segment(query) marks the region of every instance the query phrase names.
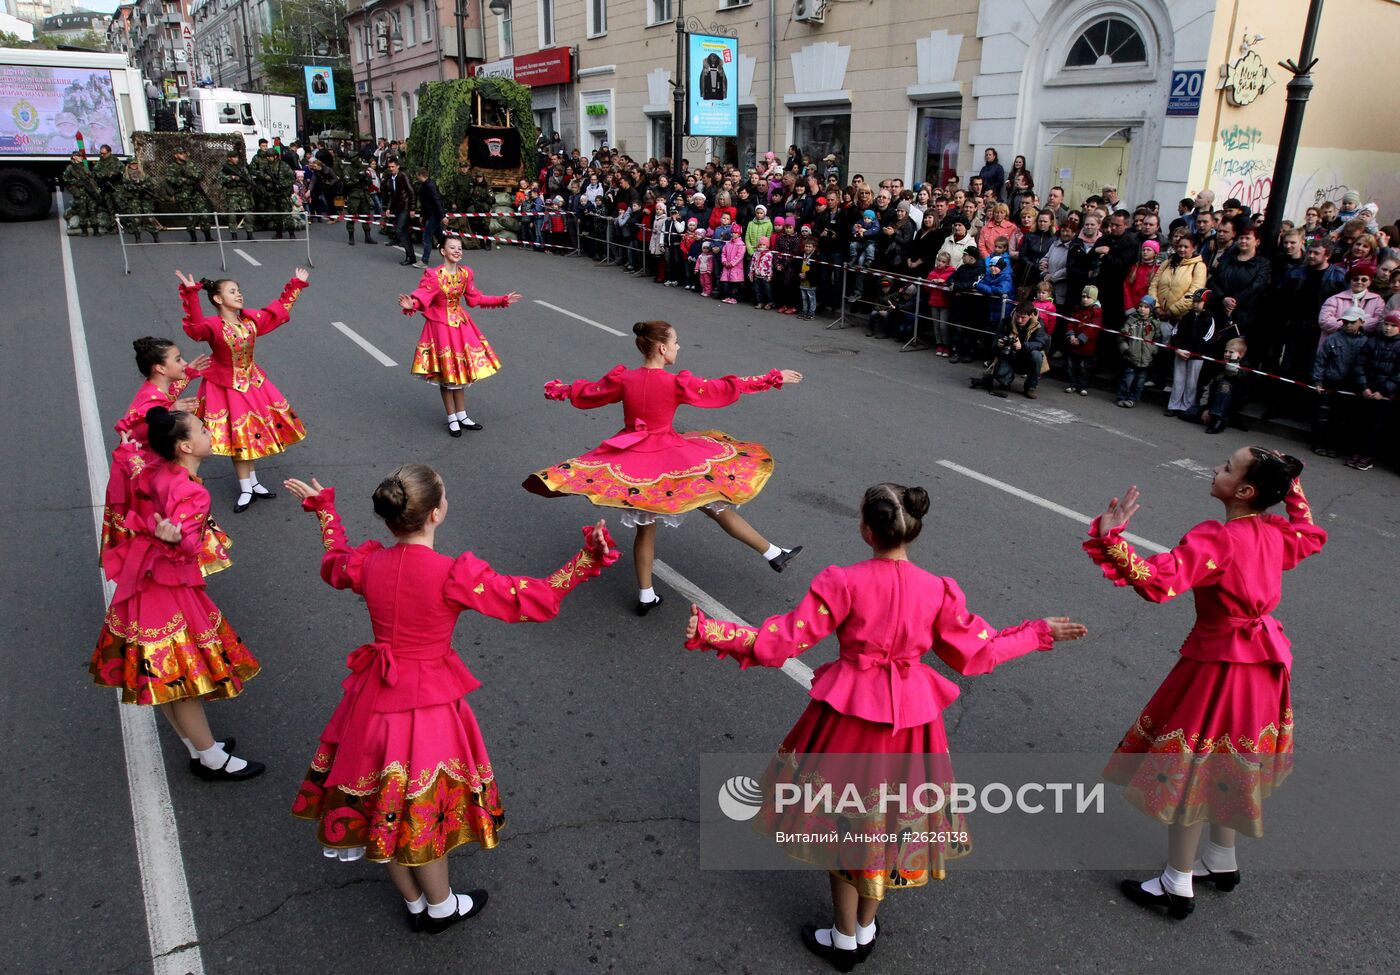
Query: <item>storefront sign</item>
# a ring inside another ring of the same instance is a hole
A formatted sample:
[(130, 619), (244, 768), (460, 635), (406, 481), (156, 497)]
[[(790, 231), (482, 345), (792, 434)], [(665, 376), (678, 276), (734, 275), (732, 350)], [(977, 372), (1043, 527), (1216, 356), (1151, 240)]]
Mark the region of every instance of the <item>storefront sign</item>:
[(687, 135), (732, 138), (738, 135), (738, 42), (736, 38), (716, 35), (688, 34)]
[(1166, 117), (1194, 117), (1199, 114), (1204, 77), (1204, 70), (1179, 70), (1172, 73)]
[(568, 47), (557, 47), (529, 54), (518, 55), (514, 59), (514, 80), (522, 84), (533, 87), (571, 83), (573, 79), (572, 49)]
[(492, 62), (482, 63), (476, 67), (475, 76), (480, 77), (495, 77), (514, 78), (514, 58), (508, 58)]
[(1229, 99), (1233, 105), (1241, 107), (1249, 105), (1275, 83), (1269, 75), (1267, 67), (1259, 55), (1252, 50), (1225, 68), (1225, 76), (1221, 86), (1227, 90)]
[(336, 107), (332, 68), (307, 65), (304, 69), (308, 110), (334, 111)]
[(608, 114), (608, 106), (601, 104), (591, 104), (586, 106), (585, 110), (585, 114), (589, 116), (604, 116)]

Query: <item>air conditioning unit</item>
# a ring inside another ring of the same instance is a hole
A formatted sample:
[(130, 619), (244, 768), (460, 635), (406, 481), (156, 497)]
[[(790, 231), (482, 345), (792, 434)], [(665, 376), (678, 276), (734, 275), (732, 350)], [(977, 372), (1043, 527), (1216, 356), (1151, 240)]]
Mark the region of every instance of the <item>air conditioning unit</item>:
[(824, 23), (826, 0), (794, 0), (792, 17), (795, 22), (818, 23)]

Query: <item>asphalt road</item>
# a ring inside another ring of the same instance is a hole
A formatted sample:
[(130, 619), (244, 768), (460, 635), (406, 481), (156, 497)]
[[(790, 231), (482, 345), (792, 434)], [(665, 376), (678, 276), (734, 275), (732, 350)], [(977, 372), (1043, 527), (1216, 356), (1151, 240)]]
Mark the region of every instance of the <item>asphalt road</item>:
[[(924, 484), (934, 498), (916, 560), (960, 580), (974, 608), (1002, 626), (1031, 615), (1072, 614), (1088, 624), (1092, 638), (970, 680), (948, 721), (954, 752), (1110, 752), (1171, 663), (1193, 614), (1188, 603), (1154, 607), (1108, 585), (1078, 549), (1084, 530), (1071, 519), (965, 472), (1091, 515), (1129, 482), (1145, 492), (1133, 532), (1167, 546), (1218, 509), (1201, 473), (1245, 440), (1164, 419), (1158, 409), (1116, 410), (1108, 394), (1070, 398), (1049, 384), (1037, 402), (968, 391), (966, 368), (848, 331), (707, 301), (580, 260), (504, 251), (467, 254), (484, 292), (523, 292), (520, 305), (475, 316), (505, 364), (501, 374), (468, 391), (468, 410), (486, 430), (449, 439), (436, 392), (407, 373), (421, 319), (401, 316), (394, 299), (418, 280), (389, 247), (346, 247), (340, 228), (315, 227), (312, 280), (287, 327), (260, 343), (257, 358), (305, 419), (309, 439), (258, 467), (264, 484), (313, 475), (337, 487), (352, 539), (379, 533), (367, 498), (382, 475), (404, 460), (424, 460), (443, 472), (453, 504), (440, 547), (473, 550), (503, 570), (546, 575), (576, 548), (578, 528), (598, 513), (578, 499), (540, 500), (518, 487), (528, 472), (591, 447), (617, 429), (616, 410), (581, 412), (542, 399), (545, 379), (595, 377), (635, 357), (629, 323), (656, 316), (681, 326), (682, 366), (703, 375), (798, 368), (805, 383), (685, 420), (766, 443), (778, 460), (776, 477), (745, 513), (775, 541), (807, 550), (782, 576), (699, 517), (661, 536), (658, 555), (702, 590), (751, 621), (792, 606), (821, 566), (866, 558), (854, 517), (863, 488), (878, 479)], [(492, 891), (483, 916), (439, 939), (408, 934), (382, 868), (329, 861), (288, 807), (339, 692), (344, 656), (370, 632), (361, 605), (320, 583), (317, 524), (285, 495), (235, 516), (231, 466), (215, 457), (203, 468), (218, 518), (234, 539), (235, 568), (211, 579), (210, 593), (265, 665), (242, 698), (210, 707), (211, 721), (270, 771), (246, 786), (214, 787), (188, 776), (177, 740), (159, 727), (199, 943), (181, 954), (212, 972), (477, 969), (510, 972), (820, 972), (798, 945), (797, 925), (829, 917), (822, 875), (699, 870), (699, 755), (771, 749), (803, 708), (806, 692), (783, 672), (738, 668), (682, 649), (685, 599), (663, 584), (667, 606), (638, 620), (629, 558), (572, 597), (555, 623), (512, 627), (466, 615), (456, 644), (485, 686), (472, 696), (501, 785), (509, 822), (497, 851), (462, 850), (452, 860), (455, 883)], [(144, 333), (182, 338), (174, 269), (215, 277), (217, 248), (182, 244), (133, 250), (129, 277), (113, 238), (71, 240), (76, 282), (65, 282), (58, 224), (2, 225), (0, 368), (5, 393), (3, 571), (0, 713), (10, 768), (0, 827), (5, 858), (0, 970), (20, 972), (148, 972), (152, 965), (116, 700), (85, 673), (103, 610), (65, 296), (73, 288), (84, 322), (104, 438), (138, 384), (129, 342)], [(1393, 873), (1256, 872), (1230, 897), (1202, 895), (1196, 915), (1178, 926), (1121, 905), (1114, 873), (959, 869), (942, 885), (892, 897), (881, 915), (886, 934), (864, 972), (1142, 971), (1204, 961), (1217, 970), (1385, 971), (1394, 965)], [(1396, 477), (1320, 461), (1304, 477), (1317, 516), (1332, 534), (1326, 551), (1288, 576), (1281, 615), (1296, 646), (1293, 688), (1299, 751), (1396, 750), (1397, 613), (1392, 578), (1400, 527)], [(304, 251), (257, 240), (227, 259), (251, 304), (272, 301)], [(331, 324), (340, 322), (397, 363), (388, 368)], [(1159, 868), (1162, 847), (1142, 849), (1142, 871)], [(802, 658), (813, 666), (836, 655), (830, 642)], [(538, 302), (630, 334), (621, 338)], [(1262, 843), (1303, 843), (1274, 833)]]

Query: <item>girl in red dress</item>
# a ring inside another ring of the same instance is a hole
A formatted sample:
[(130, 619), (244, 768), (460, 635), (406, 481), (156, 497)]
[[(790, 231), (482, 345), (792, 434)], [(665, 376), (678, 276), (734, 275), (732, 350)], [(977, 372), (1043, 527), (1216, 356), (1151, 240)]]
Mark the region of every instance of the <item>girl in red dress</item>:
[[(184, 313), (183, 330), (194, 340), (210, 343), (213, 363), (202, 376), (198, 409), (213, 441), (213, 453), (231, 458), (240, 487), (234, 511), (242, 513), (257, 499), (272, 499), (276, 494), (260, 484), (253, 466), (256, 460), (282, 452), (305, 437), (305, 429), (296, 412), (253, 359), (256, 341), (289, 321), (291, 308), (310, 279), (306, 268), (297, 268), (278, 299), (264, 309), (247, 312), (238, 282), (228, 279), (197, 281), (177, 270)], [(218, 314), (203, 316), (198, 296), (202, 288)]]
[(779, 573), (802, 548), (782, 549), (761, 535), (734, 509), (757, 496), (773, 472), (774, 461), (762, 444), (739, 441), (716, 429), (680, 434), (672, 427), (675, 411), (681, 404), (714, 409), (732, 404), (741, 396), (801, 382), (801, 373), (775, 369), (763, 376), (703, 378), (684, 371), (674, 375), (666, 370), (676, 362), (680, 347), (674, 327), (662, 320), (635, 323), (635, 342), (645, 361), (636, 369), (619, 364), (598, 381), (577, 380), (569, 385), (554, 379), (545, 385), (546, 398), (567, 401), (579, 409), (592, 409), (622, 401), (625, 427), (592, 451), (530, 475), (522, 486), (545, 497), (582, 495), (596, 505), (623, 509), (621, 524), (637, 528), (634, 556), (639, 589), (638, 614), (644, 616), (663, 601), (654, 591), (652, 577), (657, 523), (678, 527), (687, 511), (699, 509), (732, 536), (762, 554), (772, 568)]
[(143, 469), (160, 460), (148, 446), (145, 414), (153, 405), (193, 413), (197, 407), (197, 399), (180, 397), (190, 381), (199, 377), (210, 361), (207, 354), (188, 364), (174, 343), (167, 339), (147, 336), (133, 341), (138, 368), (146, 379), (134, 396), (127, 410), (113, 425), (121, 440), (113, 452), (106, 492), (99, 558), (109, 579), (115, 579), (114, 550), (134, 533), (128, 526), (133, 504), (137, 499), (133, 484)]
[[(873, 787), (902, 781), (910, 795), (923, 783), (939, 784), (946, 796), (953, 779), (942, 713), (958, 697), (958, 687), (919, 659), (930, 650), (962, 675), (986, 674), (1004, 662), (1085, 635), (1085, 626), (1061, 617), (1025, 621), (1001, 631), (970, 611), (956, 581), (929, 573), (909, 560), (908, 545), (919, 536), (930, 499), (923, 488), (884, 483), (868, 488), (861, 505), (860, 534), (873, 553), (869, 561), (823, 569), (796, 610), (768, 618), (756, 628), (708, 618), (692, 604), (686, 646), (737, 659), (740, 666), (778, 667), (836, 632), (841, 656), (814, 671), (809, 705), (783, 741), (764, 778), (763, 796), (774, 797), (776, 784), (831, 783), (837, 796), (854, 784), (861, 795), (870, 795)], [(843, 830), (890, 835), (929, 835), (929, 842), (848, 844), (839, 850), (821, 844), (784, 846), (790, 857), (829, 867), (834, 923), (826, 928), (802, 927), (806, 948), (846, 973), (870, 954), (877, 934), (876, 913), (887, 891), (927, 885), (929, 878), (944, 879), (947, 861), (970, 852), (962, 816), (939, 811), (876, 811), (846, 823)], [(835, 826), (800, 808), (781, 811), (767, 798), (756, 821), (760, 832), (823, 833)]]
[(189, 750), (191, 771), (207, 780), (244, 780), (260, 774), (265, 766), (232, 755), (233, 738), (220, 743), (212, 737), (202, 701), (237, 697), (245, 682), (257, 674), (261, 666), (206, 594), (201, 555), (210, 548), (210, 497), (197, 475), (200, 462), (211, 454), (211, 436), (196, 415), (156, 406), (145, 414), (150, 447), (164, 462), (147, 466), (138, 477), (138, 490), (149, 500), (150, 512), (140, 524), (128, 523), (134, 534), (114, 550), (115, 590), (89, 669), (97, 685), (121, 689), (123, 704), (158, 705)]
[(462, 430), (481, 430), (482, 426), (467, 415), (464, 404), (464, 388), (499, 371), (501, 364), (491, 347), (462, 306), (463, 299), (469, 307), (506, 308), (522, 299), (516, 291), (500, 296), (482, 295), (475, 287), (471, 270), (460, 266), (462, 247), (460, 239), (448, 237), (441, 250), (445, 262), (438, 267), (425, 270), (418, 287), (411, 295), (400, 294), (399, 303), (405, 316), (420, 311), (426, 319), (414, 356), (411, 373), (438, 385), (447, 417), (448, 433), (459, 438)]
[[(1159, 878), (1121, 881), (1124, 895), (1136, 904), (1165, 910), (1174, 919), (1186, 918), (1194, 909), (1193, 879), (1210, 883), (1223, 893), (1234, 889), (1241, 880), (1235, 857), (1236, 833), (1262, 837), (1262, 802), (1287, 776), (1291, 767), (1293, 716), (1290, 700), (1291, 645), (1272, 613), (1281, 597), (1281, 574), (1323, 547), (1328, 534), (1314, 523), (1298, 478), (1304, 465), (1295, 458), (1258, 447), (1242, 447), (1214, 471), (1210, 493), (1225, 506), (1225, 522), (1207, 521), (1195, 526), (1172, 551), (1143, 561), (1121, 534), (1139, 507), (1139, 491), (1133, 486), (1092, 523), (1084, 549), (1116, 586), (1128, 586), (1150, 602), (1165, 602), (1194, 589), (1197, 620), (1181, 648), (1179, 660), (1120, 743), (1104, 774), (1109, 781), (1125, 786), (1128, 800), (1168, 828), (1168, 865)], [(1211, 831), (1204, 853), (1196, 855), (1202, 828), (1209, 821)], [(1288, 518), (1264, 513), (1283, 500)]]
[(331, 587), (355, 591), (368, 605), (374, 640), (350, 653), (343, 697), (326, 727), (292, 809), (294, 815), (318, 822), (318, 837), (328, 855), (350, 860), (364, 856), (385, 864), (406, 905), (410, 928), (436, 933), (481, 911), (487, 892), (452, 893), (445, 854), (463, 843), (476, 842), (486, 849), (496, 847), (504, 816), (493, 768), (475, 718), (464, 696), (481, 686), (451, 647), (452, 631), (461, 612), (471, 609), (506, 622), (540, 622), (554, 618), (566, 593), (619, 558), (602, 521), (583, 529), (586, 546), (548, 578), (501, 575), (470, 551), (454, 557), (434, 551), (435, 531), (449, 512), (442, 478), (426, 465), (409, 464), (389, 476), (373, 493), (373, 506), (397, 541), (388, 547), (373, 539), (351, 548), (334, 503), (334, 489), (291, 479), (284, 484), (318, 518), (324, 550), (320, 575)]

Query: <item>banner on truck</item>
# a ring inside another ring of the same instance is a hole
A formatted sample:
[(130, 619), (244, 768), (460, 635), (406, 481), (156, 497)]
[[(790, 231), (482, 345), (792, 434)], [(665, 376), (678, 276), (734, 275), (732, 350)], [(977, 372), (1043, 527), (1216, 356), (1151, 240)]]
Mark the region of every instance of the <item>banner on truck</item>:
[(312, 110), (323, 110), (332, 111), (336, 109), (336, 104), (332, 72), (330, 67), (304, 66), (307, 97), (307, 109)]
[(110, 71), (102, 69), (7, 65), (0, 68), (0, 156), (37, 155), (67, 156), (77, 149), (79, 138), (95, 155), (98, 147), (108, 143), (119, 156), (129, 154), (131, 147), (124, 141)]

